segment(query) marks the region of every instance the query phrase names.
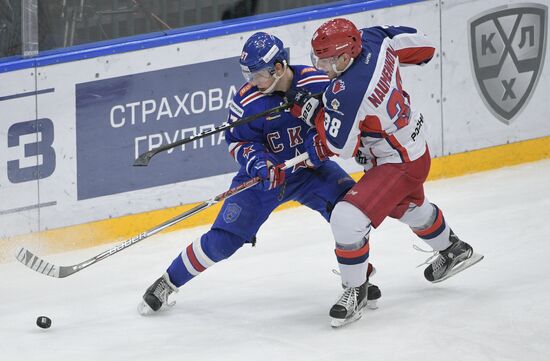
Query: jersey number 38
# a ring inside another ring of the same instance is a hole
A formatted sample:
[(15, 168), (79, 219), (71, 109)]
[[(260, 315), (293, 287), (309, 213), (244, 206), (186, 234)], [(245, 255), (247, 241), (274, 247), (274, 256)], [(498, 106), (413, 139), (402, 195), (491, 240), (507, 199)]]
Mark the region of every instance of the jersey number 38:
[(340, 128), (341, 124), (341, 120), (340, 120), (336, 118), (331, 118), (329, 114), (325, 113), (324, 126), (325, 130), (331, 137), (336, 138), (338, 135)]

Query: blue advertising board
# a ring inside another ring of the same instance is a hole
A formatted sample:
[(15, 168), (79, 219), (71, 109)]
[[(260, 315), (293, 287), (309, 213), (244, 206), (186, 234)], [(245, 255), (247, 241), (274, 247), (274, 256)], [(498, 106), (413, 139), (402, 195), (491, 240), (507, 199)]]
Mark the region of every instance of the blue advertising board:
[(84, 83), (76, 84), (77, 192), (80, 200), (131, 191), (228, 173), (237, 170), (238, 166), (228, 153), (223, 132), (156, 155), (147, 167), (132, 167), (133, 162), (139, 154), (152, 149), (196, 134), (225, 122), (230, 101), (243, 82), (237, 56), (219, 60)]

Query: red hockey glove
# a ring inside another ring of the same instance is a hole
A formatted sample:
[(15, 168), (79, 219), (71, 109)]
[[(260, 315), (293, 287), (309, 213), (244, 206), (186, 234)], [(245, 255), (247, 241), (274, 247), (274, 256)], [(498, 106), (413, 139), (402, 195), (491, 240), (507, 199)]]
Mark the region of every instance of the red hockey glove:
[(320, 100), (314, 97), (309, 93), (303, 90), (290, 89), (285, 95), (288, 101), (293, 102), (293, 104), (290, 110), (291, 115), (302, 120), (310, 127), (314, 127), (313, 122), (317, 113), (320, 108)]
[(323, 142), (316, 129), (312, 128), (307, 131), (305, 143), (306, 148), (309, 158), (307, 162), (308, 166), (315, 168), (319, 167), (324, 162), (331, 156), (334, 155)]
[[(264, 180), (263, 185), (264, 183), (264, 191), (267, 186), (268, 186), (268, 190), (270, 190), (278, 187), (284, 183), (286, 176), (284, 168), (284, 162), (283, 164), (275, 165), (271, 165), (269, 169), (269, 180)], [(270, 162), (267, 163), (270, 164)]]

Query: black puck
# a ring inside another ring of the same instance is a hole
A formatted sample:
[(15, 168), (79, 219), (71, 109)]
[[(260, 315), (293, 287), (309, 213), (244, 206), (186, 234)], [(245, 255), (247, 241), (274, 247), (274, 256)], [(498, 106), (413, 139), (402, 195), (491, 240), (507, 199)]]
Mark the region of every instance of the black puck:
[(51, 319), (46, 316), (39, 316), (36, 321), (37, 326), (41, 328), (46, 329), (50, 327), (52, 323)]

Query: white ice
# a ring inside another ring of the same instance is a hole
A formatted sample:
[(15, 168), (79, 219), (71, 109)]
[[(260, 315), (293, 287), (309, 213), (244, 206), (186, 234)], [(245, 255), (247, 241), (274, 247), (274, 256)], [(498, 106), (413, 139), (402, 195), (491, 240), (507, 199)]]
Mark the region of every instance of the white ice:
[[(149, 360), (205, 361), (210, 360), (351, 360), (372, 361), (511, 360), (550, 361), (550, 159), (509, 168), (427, 183), (428, 199), (438, 204), (456, 233), (486, 257), (483, 261), (453, 278), (436, 285), (423, 280), (423, 268), (415, 268), (428, 256), (410, 247), (416, 239), (405, 226), (390, 219), (371, 234), (371, 260), (379, 270), (373, 281), (381, 287), (383, 294), (378, 310), (368, 310), (358, 322), (336, 331), (329, 326), (328, 310), (341, 291), (339, 280), (330, 270), (336, 267), (330, 228), (319, 215), (302, 207), (273, 214), (258, 234), (258, 245), (254, 249), (247, 245), (229, 260), (216, 265), (183, 287), (176, 296), (177, 305), (168, 312), (147, 319), (137, 315), (136, 306), (145, 288), (160, 275), (183, 247), (209, 228), (203, 227), (154, 237), (66, 279), (55, 279), (33, 272), (16, 262), (0, 265), (0, 360), (37, 360)], [(96, 248), (45, 257), (61, 266), (77, 263), (112, 246), (104, 245)], [(48, 315), (54, 322), (49, 330), (40, 329), (34, 324), (38, 315)]]

